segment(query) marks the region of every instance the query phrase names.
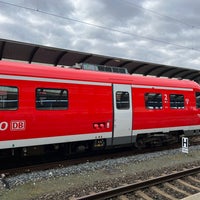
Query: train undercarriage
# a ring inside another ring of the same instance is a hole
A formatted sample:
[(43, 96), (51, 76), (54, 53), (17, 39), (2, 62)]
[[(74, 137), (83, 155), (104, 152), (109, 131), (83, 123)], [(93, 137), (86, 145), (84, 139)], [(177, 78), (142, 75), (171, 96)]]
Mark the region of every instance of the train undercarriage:
[(158, 133), (153, 133), (143, 134), (139, 134), (136, 139), (135, 146), (140, 149), (150, 147), (161, 146), (170, 144), (177, 143), (180, 141), (181, 137), (184, 133), (183, 131), (173, 131), (175, 132), (165, 133), (162, 132)]
[(61, 156), (69, 156), (85, 152), (90, 152), (98, 150), (102, 150), (105, 149), (106, 145), (106, 140), (104, 139), (96, 139), (98, 140), (93, 140), (77, 142), (66, 143), (54, 144), (36, 146), (32, 146), (19, 148), (5, 149), (1, 149), (0, 152), (0, 158), (11, 157), (16, 157), (16, 158), (33, 156), (37, 156), (57, 154)]
[[(66, 156), (73, 155), (85, 152), (92, 152), (94, 151), (107, 149), (118, 148), (126, 146), (127, 144), (121, 145), (116, 146), (108, 145), (106, 139), (98, 139), (94, 140), (85, 141), (77, 142), (65, 143), (57, 144), (43, 145), (37, 146), (33, 146), (20, 148), (4, 149), (0, 150), (0, 158), (9, 157), (27, 157), (32, 156), (49, 155), (55, 153), (57, 153), (62, 156)], [(128, 146), (132, 147), (134, 146), (138, 149), (150, 148), (167, 145), (173, 144), (177, 143), (181, 141), (181, 137), (185, 136), (189, 137), (190, 136), (200, 135), (200, 131), (199, 130), (187, 131), (179, 130), (181, 131), (174, 131), (167, 133), (159, 132), (161, 133), (152, 133), (138, 134), (136, 138), (134, 143), (128, 144), (128, 145)]]

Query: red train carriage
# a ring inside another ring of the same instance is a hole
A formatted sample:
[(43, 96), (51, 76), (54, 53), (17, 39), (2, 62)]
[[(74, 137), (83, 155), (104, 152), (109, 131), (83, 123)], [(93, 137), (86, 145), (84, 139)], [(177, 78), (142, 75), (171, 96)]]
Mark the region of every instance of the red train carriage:
[(22, 149), (27, 153), (27, 147), (34, 152), (35, 146), (45, 151), (47, 147), (53, 147), (57, 149), (63, 148), (69, 151), (75, 151), (78, 149), (104, 148), (119, 145), (138, 145), (154, 144), (160, 141), (167, 142), (185, 132), (198, 132), (200, 125), (200, 88), (198, 84), (192, 81), (138, 76), (134, 75), (92, 71), (42, 66), (0, 61), (0, 149), (7, 149), (8, 151)]

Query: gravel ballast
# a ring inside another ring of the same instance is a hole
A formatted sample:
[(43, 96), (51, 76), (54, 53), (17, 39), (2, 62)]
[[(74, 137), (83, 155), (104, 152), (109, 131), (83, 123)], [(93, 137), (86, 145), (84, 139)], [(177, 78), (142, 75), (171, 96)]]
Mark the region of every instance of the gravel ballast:
[(4, 177), (0, 183), (0, 200), (9, 200), (13, 199), (17, 200), (30, 199), (72, 199), (77, 196), (84, 195), (94, 192), (98, 192), (102, 190), (105, 190), (111, 187), (116, 187), (125, 184), (131, 183), (162, 175), (170, 173), (174, 171), (178, 171), (191, 166), (199, 166), (200, 162), (200, 146), (193, 147), (190, 147), (188, 154), (182, 153), (180, 149), (151, 153), (120, 158), (94, 162), (90, 163), (90, 162), (69, 167), (28, 173), (23, 174), (11, 177)]

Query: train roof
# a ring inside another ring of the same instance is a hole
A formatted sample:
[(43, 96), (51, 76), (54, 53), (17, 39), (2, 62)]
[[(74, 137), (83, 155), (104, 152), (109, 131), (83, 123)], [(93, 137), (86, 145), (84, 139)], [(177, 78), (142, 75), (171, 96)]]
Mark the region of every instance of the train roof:
[(93, 71), (78, 69), (47, 66), (36, 64), (28, 64), (20, 62), (14, 62), (0, 61), (0, 74), (3, 75), (21, 76), (34, 77), (44, 78), (63, 79), (83, 81), (100, 82), (106, 83), (125, 84), (140, 85), (155, 86), (172, 87), (200, 89), (200, 86), (196, 82), (188, 80), (169, 79), (169, 78), (143, 76), (139, 75), (122, 74), (106, 72)]

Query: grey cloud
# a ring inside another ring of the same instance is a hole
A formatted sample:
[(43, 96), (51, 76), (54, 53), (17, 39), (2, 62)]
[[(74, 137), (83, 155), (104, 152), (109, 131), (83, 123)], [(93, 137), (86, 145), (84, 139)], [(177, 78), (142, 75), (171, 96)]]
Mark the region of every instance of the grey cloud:
[[(0, 36), (2, 38), (46, 45), (62, 48), (99, 54), (157, 63), (174, 65), (182, 67), (187, 67), (198, 68), (200, 61), (199, 57), (200, 45), (199, 39), (200, 33), (200, 27), (199, 16), (200, 2), (196, 0), (192, 1), (184, 0), (173, 0), (173, 2), (162, 0), (86, 0), (59, 0), (59, 2), (54, 0), (40, 0), (36, 1), (26, 0), (13, 0), (11, 4), (15, 4), (33, 9), (35, 11), (18, 7), (0, 3), (0, 23), (1, 27)], [(105, 29), (86, 24), (87, 23), (103, 26)], [(69, 19), (81, 20), (84, 23), (80, 23)], [(7, 18), (7, 22), (2, 20)], [(197, 52), (191, 49), (197, 49)], [(44, 14), (49, 12), (50, 15)], [(118, 31), (106, 30), (111, 29)], [(182, 46), (187, 48), (180, 48)]]

